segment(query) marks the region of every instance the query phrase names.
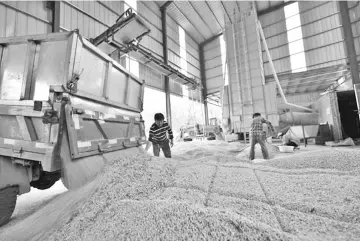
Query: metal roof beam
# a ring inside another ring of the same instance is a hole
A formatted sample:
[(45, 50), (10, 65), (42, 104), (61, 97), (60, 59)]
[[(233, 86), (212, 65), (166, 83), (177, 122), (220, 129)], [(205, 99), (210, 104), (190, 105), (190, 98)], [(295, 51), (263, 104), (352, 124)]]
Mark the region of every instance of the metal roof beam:
[(198, 45), (203, 46), (204, 46), (209, 43), (211, 42), (222, 35), (223, 35), (223, 32), (222, 32), (218, 33), (218, 34), (211, 37), (207, 39)]
[(173, 3), (173, 1), (168, 1), (161, 6), (160, 7), (161, 11), (162, 9), (166, 10), (169, 5)]

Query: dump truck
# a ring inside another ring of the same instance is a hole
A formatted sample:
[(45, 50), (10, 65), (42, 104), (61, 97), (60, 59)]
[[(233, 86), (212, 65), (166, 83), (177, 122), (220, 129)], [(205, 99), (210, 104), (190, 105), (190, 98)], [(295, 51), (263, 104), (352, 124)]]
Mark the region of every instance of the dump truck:
[(31, 187), (42, 189), (48, 189), (61, 178), (66, 188), (68, 184), (62, 173), (62, 168), (65, 162), (77, 161), (83, 159), (98, 157), (105, 153), (118, 152), (125, 148), (136, 147), (146, 143), (144, 124), (141, 116), (144, 88), (144, 83), (78, 33), (77, 31), (39, 35), (4, 38), (0, 39), (0, 226), (6, 223), (12, 215), (18, 195), (29, 192)]

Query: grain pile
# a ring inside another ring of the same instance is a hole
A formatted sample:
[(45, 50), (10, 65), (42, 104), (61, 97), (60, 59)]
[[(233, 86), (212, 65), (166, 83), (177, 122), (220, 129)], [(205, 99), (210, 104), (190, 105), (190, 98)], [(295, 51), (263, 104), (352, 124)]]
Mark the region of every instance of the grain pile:
[[(270, 159), (275, 158), (279, 151), (278, 147), (268, 143), (266, 143), (266, 144)], [(241, 152), (237, 155), (237, 158), (241, 160), (249, 160), (250, 148), (250, 146), (248, 146)], [(255, 147), (255, 159), (263, 159), (261, 148), (259, 144), (256, 144)]]
[(344, 171), (348, 171), (355, 172), (355, 174), (359, 174), (360, 168), (360, 148), (323, 148), (320, 150), (316, 150), (308, 152), (304, 150), (298, 151), (293, 154), (276, 158), (272, 162), (262, 163), (264, 165), (285, 169), (304, 169), (308, 168), (319, 169), (326, 169)]
[[(193, 145), (186, 143), (177, 144), (173, 151), (173, 159), (150, 157), (144, 154), (124, 155), (116, 160), (109, 161), (101, 174), (94, 180), (79, 189), (67, 192), (18, 224), (6, 230), (0, 230), (0, 240), (146, 240), (313, 240), (360, 240), (359, 213), (359, 169), (359, 160), (359, 150), (343, 149), (327, 149), (309, 152), (305, 150), (287, 157), (279, 157), (257, 164), (240, 160), (233, 151), (236, 144), (209, 142), (194, 142)], [(339, 164), (336, 160), (329, 160), (333, 157), (342, 159)]]

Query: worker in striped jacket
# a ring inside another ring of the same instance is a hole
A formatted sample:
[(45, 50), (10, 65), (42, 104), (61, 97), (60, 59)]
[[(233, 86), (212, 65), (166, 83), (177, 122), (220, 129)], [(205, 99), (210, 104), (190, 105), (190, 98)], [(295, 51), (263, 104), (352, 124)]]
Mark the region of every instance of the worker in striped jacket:
[[(161, 148), (166, 158), (171, 158), (171, 151), (170, 147), (173, 147), (173, 135), (172, 130), (168, 123), (164, 120), (164, 115), (161, 113), (156, 113), (154, 117), (155, 122), (151, 127), (149, 132), (149, 136), (148, 140), (152, 143), (154, 156), (159, 156), (160, 150)], [(167, 136), (168, 133), (168, 138)]]

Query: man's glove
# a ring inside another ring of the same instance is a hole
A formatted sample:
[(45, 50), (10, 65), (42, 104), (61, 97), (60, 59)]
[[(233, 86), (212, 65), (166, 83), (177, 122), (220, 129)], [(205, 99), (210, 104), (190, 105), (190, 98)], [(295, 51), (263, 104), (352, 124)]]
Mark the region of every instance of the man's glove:
[(277, 138), (280, 138), (282, 135), (282, 133), (278, 133), (277, 136)]
[(173, 139), (171, 139), (170, 142), (170, 146), (173, 147), (174, 146)]

